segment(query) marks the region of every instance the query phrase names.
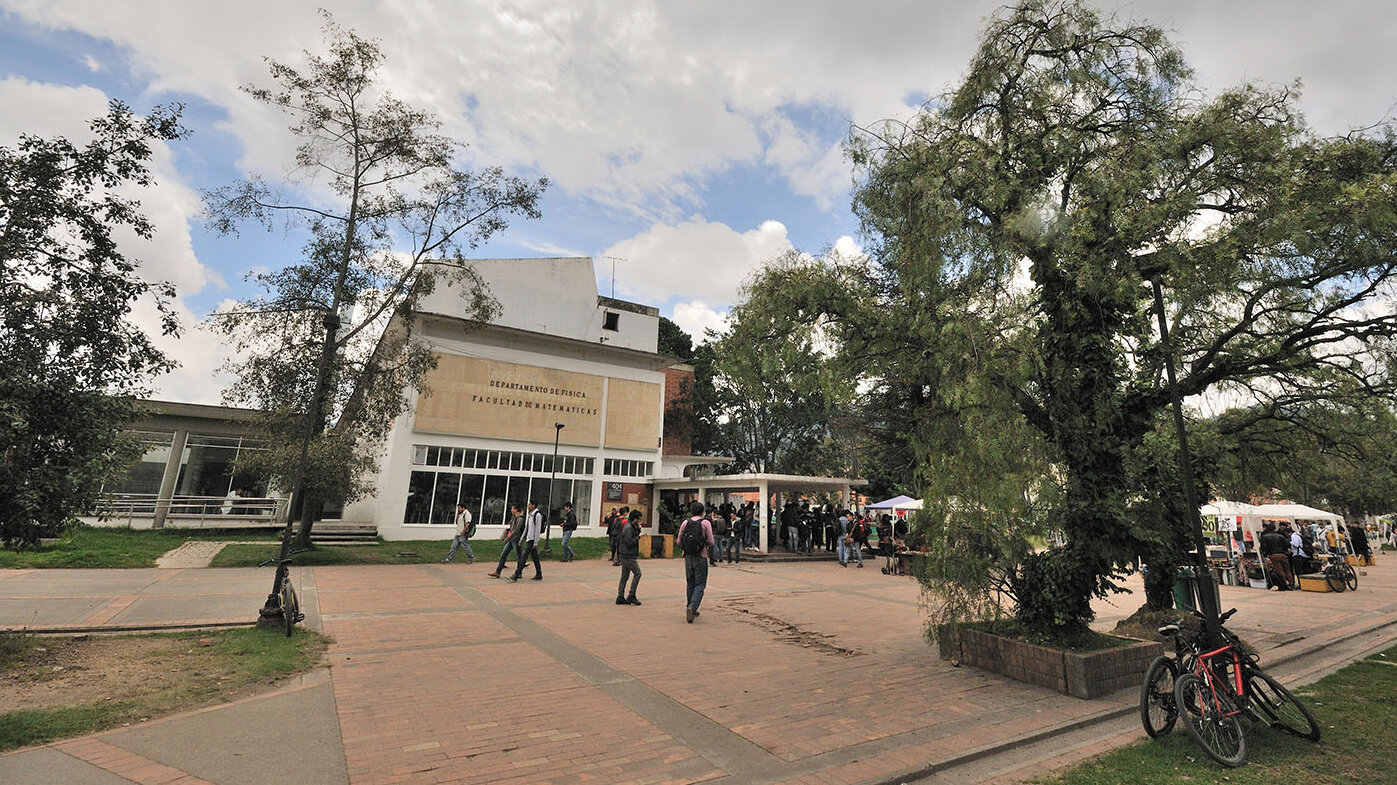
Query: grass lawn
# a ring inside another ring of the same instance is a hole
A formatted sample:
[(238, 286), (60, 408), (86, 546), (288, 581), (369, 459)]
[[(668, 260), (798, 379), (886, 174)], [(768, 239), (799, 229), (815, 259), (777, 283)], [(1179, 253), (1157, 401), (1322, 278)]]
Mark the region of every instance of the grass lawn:
[(54, 543), (23, 551), (0, 549), (0, 568), (129, 568), (154, 567), (158, 557), (191, 539), (275, 540), (279, 533), (268, 530), (237, 530), (183, 529), (135, 530), (125, 527), (103, 527), (77, 526), (70, 529)]
[(320, 662), (329, 639), (300, 628), (289, 639), (279, 630), (243, 628), (214, 631), (191, 631), (169, 634), (129, 636), (43, 637), (0, 632), (0, 707), (0, 752), (87, 734), (244, 697), (264, 690), (280, 680), (306, 672)]
[[(311, 566), (373, 564), (417, 564), (439, 562), (445, 558), (450, 546), (450, 540), (435, 541), (412, 541), (380, 542), (362, 545), (321, 545), (293, 556), (293, 564)], [(264, 545), (228, 545), (213, 559), (212, 567), (243, 567), (254, 566), (278, 554), (279, 543)], [(609, 554), (609, 545), (606, 537), (574, 538), (569, 543), (579, 559), (605, 559)], [(471, 544), (477, 563), (493, 563), (498, 559), (503, 543), (495, 539), (472, 539)], [(553, 537), (550, 555), (541, 555), (541, 561), (556, 561), (561, 555), (560, 538)], [(461, 564), (466, 561), (464, 550), (458, 550), (454, 561)], [(511, 553), (510, 564), (516, 560)]]
[(1332, 783), (1397, 783), (1397, 743), (1392, 732), (1397, 723), (1397, 646), (1343, 669), (1313, 684), (1292, 691), (1312, 711), (1321, 728), (1322, 738), (1317, 745), (1269, 728), (1254, 727), (1248, 735), (1248, 763), (1239, 769), (1224, 769), (1211, 761), (1178, 724), (1169, 736), (1120, 749), (1050, 778), (1034, 781), (1047, 785), (1162, 785), (1166, 783), (1228, 783), (1232, 785), (1325, 785)]

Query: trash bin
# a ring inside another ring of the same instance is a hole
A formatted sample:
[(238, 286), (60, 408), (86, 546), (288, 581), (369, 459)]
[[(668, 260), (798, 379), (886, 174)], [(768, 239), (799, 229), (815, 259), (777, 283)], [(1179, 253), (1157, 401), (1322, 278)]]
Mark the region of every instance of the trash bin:
[(1176, 575), (1176, 580), (1173, 587), (1174, 602), (1176, 609), (1194, 611), (1198, 610), (1196, 598), (1197, 594), (1197, 580), (1195, 570), (1191, 567), (1180, 567)]

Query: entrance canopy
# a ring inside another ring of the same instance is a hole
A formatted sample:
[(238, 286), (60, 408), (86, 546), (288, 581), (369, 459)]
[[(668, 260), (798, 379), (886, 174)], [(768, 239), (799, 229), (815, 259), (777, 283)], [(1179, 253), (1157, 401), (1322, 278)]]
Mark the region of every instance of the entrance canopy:
[(786, 499), (793, 499), (802, 495), (836, 495), (844, 506), (851, 504), (851, 488), (865, 486), (868, 481), (860, 479), (755, 473), (720, 475), (670, 479), (654, 479), (653, 484), (655, 505), (659, 504), (661, 491), (676, 491), (706, 502), (715, 496), (756, 493), (758, 503), (759, 548), (762, 553), (768, 552), (768, 523), (771, 517), (770, 501), (773, 495), (784, 497), (777, 502), (778, 509)]

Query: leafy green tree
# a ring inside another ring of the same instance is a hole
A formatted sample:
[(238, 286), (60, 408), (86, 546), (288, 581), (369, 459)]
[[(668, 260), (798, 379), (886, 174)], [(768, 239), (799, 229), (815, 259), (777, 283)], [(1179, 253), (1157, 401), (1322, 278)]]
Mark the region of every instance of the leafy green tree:
[[(1163, 377), (1165, 357), (1153, 320), (1152, 280), (1168, 287), (1170, 332), (1179, 361), (1178, 392), (1184, 396), (1238, 389), (1263, 401), (1391, 396), (1394, 386), (1386, 354), (1397, 329), (1397, 315), (1374, 299), (1393, 284), (1397, 216), (1392, 195), (1397, 149), (1390, 126), (1336, 138), (1316, 138), (1297, 111), (1295, 89), (1245, 86), (1207, 98), (1194, 86), (1180, 51), (1154, 26), (1107, 21), (1081, 3), (1026, 0), (992, 21), (961, 85), (928, 105), (912, 120), (854, 134), (848, 146), (862, 174), (854, 205), (871, 239), (873, 289), (883, 311), (865, 345), (887, 359), (904, 346), (918, 350), (868, 367), (888, 385), (918, 383), (909, 399), (930, 402), (907, 428), (921, 466), (938, 454), (954, 465), (959, 452), (994, 457), (1016, 448), (1049, 461), (1058, 490), (1046, 521), (1065, 535), (1065, 544), (1025, 562), (1024, 584), (1040, 585), (1052, 607), (1019, 608), (1021, 620), (1047, 633), (1081, 632), (1091, 617), (1089, 600), (1113, 590), (1113, 575), (1143, 550), (1141, 533), (1130, 521), (1131, 501), (1141, 490), (1130, 466), (1172, 397)], [(944, 418), (967, 425), (966, 410), (993, 414), (985, 428), (958, 427), (959, 444), (936, 438), (932, 423)], [(1023, 476), (983, 471), (962, 480), (979, 487), (1022, 483)], [(979, 490), (974, 494), (1001, 505), (1011, 492)]]
[(1389, 404), (1373, 398), (1348, 405), (1326, 404), (1279, 408), (1248, 407), (1231, 410), (1205, 423), (1216, 467), (1211, 477), (1219, 495), (1238, 500), (1277, 495), (1355, 517), (1397, 509), (1397, 416)]
[(800, 474), (847, 470), (832, 442), (830, 424), (855, 398), (854, 380), (843, 377), (834, 363), (824, 324), (815, 309), (828, 310), (816, 303), (813, 309), (790, 295), (795, 292), (811, 292), (810, 280), (825, 277), (829, 260), (809, 259), (794, 251), (771, 261), (743, 288), (743, 300), (732, 308), (727, 329), (711, 334), (699, 351), (710, 372), (714, 448), (735, 458), (728, 470)]
[[(440, 284), (450, 284), (467, 296), (462, 313), (467, 320), (488, 321), (498, 308), (464, 254), (506, 227), (511, 216), (535, 218), (546, 181), (512, 177), (495, 167), (470, 172), (456, 163), (463, 146), (438, 132), (440, 120), (399, 100), (375, 84), (383, 56), (378, 44), (327, 21), (328, 53), (307, 53), (304, 69), (269, 59), (272, 87), (244, 87), (248, 96), (288, 114), (298, 144), (295, 163), (298, 179), (275, 188), (258, 177), (205, 194), (211, 225), (220, 232), (236, 232), (243, 222), (291, 223), (308, 236), (300, 261), (275, 271), (251, 276), (266, 292), (211, 316), (212, 327), (225, 333), (241, 353), (233, 368), (238, 378), (225, 397), (264, 410), (271, 448), (256, 457), (256, 468), (290, 488), (298, 475), (306, 478), (300, 509), (299, 543), (308, 544), (315, 516), (325, 503), (342, 503), (368, 492), (377, 446), (406, 405), (405, 390), (419, 387), (436, 360), (428, 347), (414, 340), (413, 307)], [(300, 472), (302, 444), (309, 432), (309, 471)]]
[(169, 304), (174, 292), (168, 284), (150, 282), (140, 275), (139, 262), (124, 255), (112, 233), (117, 227), (148, 239), (154, 230), (127, 189), (154, 184), (147, 165), (153, 142), (183, 137), (179, 107), (160, 108), (145, 118), (115, 100), (106, 115), (90, 122), (92, 139), (81, 146), (66, 139), (22, 135), (14, 148), (0, 146), (0, 358), (0, 536), (5, 547), (25, 547), (62, 530), (75, 514), (95, 507), (103, 480), (132, 456), (120, 433), (137, 415), (136, 399), (147, 393), (146, 383), (173, 365), (131, 318), (133, 304), (145, 298), (159, 310), (163, 334), (175, 334), (177, 325)]

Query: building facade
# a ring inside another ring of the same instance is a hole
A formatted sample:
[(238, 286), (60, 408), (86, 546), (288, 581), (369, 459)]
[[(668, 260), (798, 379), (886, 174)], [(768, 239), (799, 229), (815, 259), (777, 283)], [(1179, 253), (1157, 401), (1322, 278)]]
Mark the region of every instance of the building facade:
[(607, 511), (620, 505), (642, 510), (650, 523), (653, 501), (650, 483), (662, 466), (667, 370), (679, 361), (657, 353), (659, 317), (657, 309), (598, 295), (590, 258), (480, 260), (471, 264), (500, 306), (500, 315), (486, 325), (467, 320), (462, 291), (445, 284), (423, 299), (414, 317), (417, 340), (425, 341), (438, 356), (438, 367), (426, 378), (423, 390), (412, 391), (409, 410), (398, 419), (384, 444), (374, 495), (347, 506), (342, 516), (345, 523), (372, 522), (387, 540), (440, 539), (449, 535), (457, 503), (469, 509), (487, 538), (506, 524), (509, 504), (531, 502), (555, 515), (565, 501), (572, 501), (584, 535), (595, 533)]

